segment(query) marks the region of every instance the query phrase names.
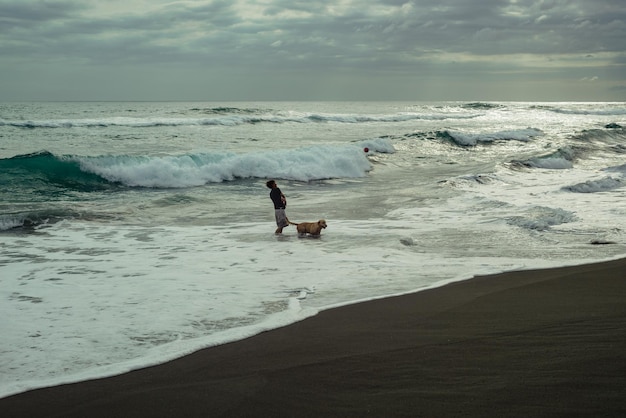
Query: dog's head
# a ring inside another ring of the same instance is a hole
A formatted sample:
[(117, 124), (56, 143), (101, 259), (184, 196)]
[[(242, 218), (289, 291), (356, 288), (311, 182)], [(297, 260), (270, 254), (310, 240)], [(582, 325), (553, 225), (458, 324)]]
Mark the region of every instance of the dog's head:
[(318, 225), (322, 228), (326, 228), (327, 226), (326, 221), (323, 219), (322, 219), (318, 221)]

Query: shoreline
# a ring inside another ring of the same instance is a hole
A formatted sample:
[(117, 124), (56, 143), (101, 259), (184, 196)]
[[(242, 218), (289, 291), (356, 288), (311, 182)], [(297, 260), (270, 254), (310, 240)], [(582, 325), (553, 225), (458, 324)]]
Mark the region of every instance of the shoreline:
[(583, 265), (600, 263), (618, 260), (623, 257), (615, 257), (602, 260), (590, 260), (576, 264), (535, 267), (522, 267), (517, 269), (491, 273), (478, 274), (463, 278), (447, 279), (416, 289), (336, 303), (330, 305), (312, 308), (305, 308), (298, 314), (298, 318), (287, 321), (283, 319), (270, 321), (273, 325), (264, 322), (239, 328), (235, 330), (226, 330), (214, 335), (208, 336), (210, 343), (198, 343), (195, 347), (176, 350), (167, 349), (165, 354), (158, 356), (158, 360), (147, 360), (132, 359), (113, 364), (106, 365), (69, 375), (54, 378), (35, 384), (33, 380), (22, 383), (20, 389), (16, 388), (4, 392), (0, 391), (0, 400), (9, 397), (36, 390), (94, 380), (100, 380), (171, 362), (199, 351), (237, 342), (250, 338), (262, 333), (272, 331), (287, 326), (291, 326), (320, 313), (320, 312), (373, 301), (411, 295), (415, 293), (431, 290), (483, 276), (493, 276), (517, 271), (538, 270), (572, 267)]
[(207, 348), (175, 360), (111, 377), (32, 390), (0, 399), (0, 408), (11, 417), (32, 416), (201, 416), (366, 416), (451, 416), (503, 416), (615, 415), (626, 413), (623, 403), (626, 389), (626, 258), (597, 263), (537, 270), (520, 270), (468, 279), (425, 290), (326, 309), (307, 319), (235, 342)]

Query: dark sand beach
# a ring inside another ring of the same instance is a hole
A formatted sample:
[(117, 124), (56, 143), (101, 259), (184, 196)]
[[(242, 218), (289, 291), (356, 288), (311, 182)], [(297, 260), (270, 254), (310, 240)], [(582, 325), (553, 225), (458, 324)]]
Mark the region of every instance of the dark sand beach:
[(481, 277), (414, 294), (361, 303), (325, 311), (312, 318), (238, 342), (203, 350), (171, 362), (109, 378), (36, 390), (0, 399), (2, 417), (334, 417), (390, 416), (435, 417), (463, 416), (472, 417), (571, 417), (576, 416), (603, 417), (626, 416), (626, 259), (610, 262), (554, 269), (523, 271)]

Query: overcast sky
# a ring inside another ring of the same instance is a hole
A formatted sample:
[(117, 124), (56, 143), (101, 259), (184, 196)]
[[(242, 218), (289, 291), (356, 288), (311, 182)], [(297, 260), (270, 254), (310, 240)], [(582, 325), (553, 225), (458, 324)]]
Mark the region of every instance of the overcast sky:
[(199, 0), (179, 1), (145, 0), (0, 0), (0, 100), (415, 100), (471, 100), (626, 101), (626, 1), (620, 0)]

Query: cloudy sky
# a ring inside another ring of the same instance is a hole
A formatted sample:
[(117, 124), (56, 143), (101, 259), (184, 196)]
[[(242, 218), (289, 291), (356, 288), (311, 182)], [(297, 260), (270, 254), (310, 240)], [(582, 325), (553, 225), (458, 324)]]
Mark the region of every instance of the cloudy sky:
[(0, 100), (465, 100), (626, 101), (626, 3), (622, 0), (198, 0), (176, 1), (151, 0), (0, 0)]

